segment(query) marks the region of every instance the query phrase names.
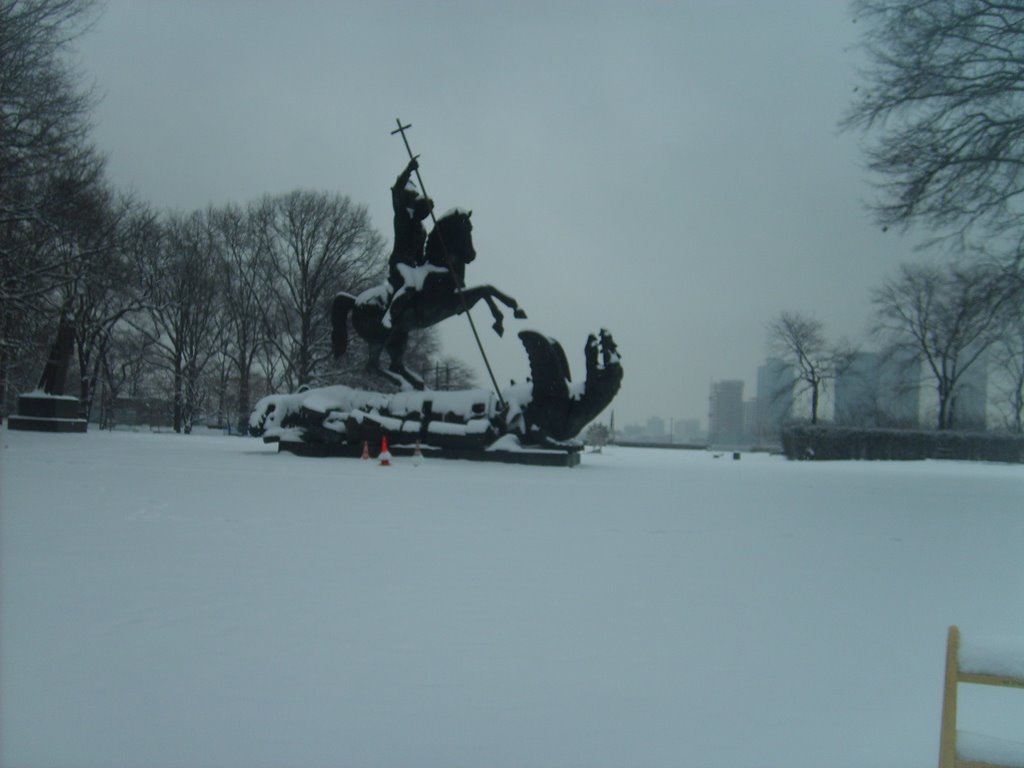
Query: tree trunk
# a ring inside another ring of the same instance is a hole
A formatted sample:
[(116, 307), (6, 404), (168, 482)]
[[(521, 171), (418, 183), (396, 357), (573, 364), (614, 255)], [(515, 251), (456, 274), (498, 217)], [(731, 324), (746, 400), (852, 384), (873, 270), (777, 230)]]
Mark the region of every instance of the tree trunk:
[[(101, 378), (101, 360), (106, 351), (98, 350), (95, 361), (92, 366), (92, 370), (89, 375), (87, 380), (89, 396), (87, 402), (83, 406), (83, 417), (88, 421), (95, 403), (96, 392), (100, 390), (101, 404), (101, 415), (102, 417), (103, 399), (103, 392), (100, 386)], [(87, 401), (84, 397), (82, 401)]]
[[(2, 425), (7, 411), (8, 383), (8, 359), (1, 347), (0, 350), (0, 425)], [(4, 346), (3, 345), (3, 337), (0, 335), (0, 347)]]
[(80, 417), (88, 421), (91, 415), (99, 377), (100, 358), (98, 353), (95, 362), (90, 363), (88, 355), (79, 353), (80, 402), (79, 411)]
[(93, 391), (89, 378), (86, 374), (80, 377), (80, 386), (79, 417), (88, 421), (92, 407)]
[(248, 419), (251, 408), (250, 399), (250, 366), (242, 365), (239, 370), (239, 385), (237, 411), (237, 425), (239, 434), (247, 434), (248, 428)]
[(197, 376), (194, 365), (190, 363), (185, 367), (184, 388), (183, 430), (185, 434), (191, 434), (197, 410), (196, 406)]
[(184, 396), (184, 377), (180, 362), (176, 361), (174, 372), (174, 391), (173, 414), (173, 430), (177, 433), (181, 433), (183, 424)]
[(942, 430), (947, 430), (951, 428), (952, 424), (952, 407), (951, 398), (945, 386), (940, 385), (938, 393), (939, 397), (938, 420), (937, 429)]
[(1011, 396), (1012, 420), (1012, 431), (1017, 434), (1021, 434), (1023, 425), (1022, 421), (1022, 414), (1024, 414), (1024, 388), (1018, 386)]
[(112, 430), (113, 428), (112, 398), (105, 380), (101, 380), (99, 426), (101, 430), (105, 429)]

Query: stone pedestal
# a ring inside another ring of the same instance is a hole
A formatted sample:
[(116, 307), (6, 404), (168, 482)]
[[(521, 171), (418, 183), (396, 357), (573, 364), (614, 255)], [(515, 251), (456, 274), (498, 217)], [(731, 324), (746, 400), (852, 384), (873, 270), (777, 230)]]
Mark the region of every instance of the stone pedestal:
[(71, 432), (84, 433), (87, 429), (87, 422), (79, 416), (79, 399), (74, 397), (51, 395), (42, 391), (19, 395), (18, 400), (17, 414), (8, 417), (8, 428), (14, 430), (50, 432)]

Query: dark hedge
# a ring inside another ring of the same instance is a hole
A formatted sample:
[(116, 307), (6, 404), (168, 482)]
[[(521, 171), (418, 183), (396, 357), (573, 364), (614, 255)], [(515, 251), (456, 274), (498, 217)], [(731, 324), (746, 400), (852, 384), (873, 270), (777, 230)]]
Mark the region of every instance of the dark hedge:
[(783, 451), (787, 458), (799, 460), (919, 460), (933, 458), (1014, 463), (1024, 463), (1024, 436), (1001, 433), (907, 430), (871, 428), (871, 429), (822, 425), (794, 425), (784, 428), (782, 435)]

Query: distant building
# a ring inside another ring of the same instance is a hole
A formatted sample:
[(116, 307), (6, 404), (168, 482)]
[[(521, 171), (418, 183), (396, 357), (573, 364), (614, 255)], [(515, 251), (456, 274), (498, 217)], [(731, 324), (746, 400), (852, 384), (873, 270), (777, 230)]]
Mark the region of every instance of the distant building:
[(848, 364), (836, 377), (834, 385), (834, 421), (838, 424), (851, 426), (868, 427), (878, 426), (878, 415), (880, 407), (879, 376), (879, 366), (880, 354), (873, 352), (858, 352), (853, 355)]
[(952, 424), (955, 429), (974, 430), (982, 431), (986, 428), (988, 369), (986, 356), (984, 355), (973, 363), (961, 377), (954, 390), (952, 409)]
[(744, 442), (756, 443), (757, 439), (759, 408), (759, 404), (756, 398), (743, 401), (743, 436)]
[(917, 359), (893, 353), (859, 352), (853, 355), (845, 368), (835, 378), (834, 420), (837, 424), (864, 427), (896, 427), (913, 428), (918, 425), (919, 397), (919, 374), (920, 364)]
[(712, 383), (709, 400), (709, 429), (708, 440), (709, 444), (734, 444), (743, 442), (744, 431), (743, 412), (744, 408), (743, 395), (743, 380), (726, 380)]
[(757, 369), (757, 403), (756, 420), (753, 431), (758, 444), (778, 441), (782, 427), (792, 416), (794, 401), (795, 374), (792, 366), (779, 358), (769, 358)]
[(655, 441), (663, 440), (666, 436), (665, 423), (663, 419), (657, 416), (653, 416), (647, 420), (646, 427), (646, 436)]
[(644, 427), (639, 424), (634, 423), (632, 424), (628, 424), (623, 428), (618, 436), (627, 441), (645, 440), (646, 435)]
[(673, 420), (672, 431), (672, 440), (677, 443), (692, 444), (696, 444), (702, 441), (703, 437), (700, 427), (700, 420), (691, 418), (678, 418)]
[(921, 370), (921, 359), (912, 354), (888, 352), (882, 355), (879, 364), (879, 388), (881, 403), (878, 426), (900, 428), (911, 428), (915, 429), (919, 427)]

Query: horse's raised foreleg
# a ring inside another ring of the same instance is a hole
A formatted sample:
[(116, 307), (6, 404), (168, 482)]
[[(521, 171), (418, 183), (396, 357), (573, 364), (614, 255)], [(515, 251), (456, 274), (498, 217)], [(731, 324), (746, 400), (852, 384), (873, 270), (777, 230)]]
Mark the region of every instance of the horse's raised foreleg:
[(500, 338), (503, 334), (504, 329), (503, 324), (504, 316), (497, 306), (492, 296), (488, 294), (483, 294), (482, 298), (488, 306), (494, 319), (492, 327)]
[(518, 306), (516, 300), (489, 285), (483, 285), (463, 290), (462, 295), (468, 309), (474, 306), (478, 301), (483, 300), (487, 303), (494, 320), (492, 327), (499, 336), (503, 335), (504, 329), (503, 324), (504, 316), (494, 300), (495, 298), (514, 310), (514, 316), (519, 319), (526, 319), (526, 314)]
[(492, 296), (502, 302), (507, 307), (514, 311), (514, 316), (518, 319), (526, 319), (527, 315), (519, 306), (517, 300), (492, 286), (488, 285), (483, 287), (490, 290)]

